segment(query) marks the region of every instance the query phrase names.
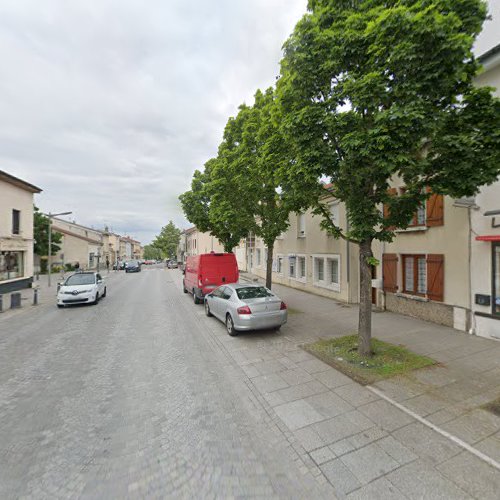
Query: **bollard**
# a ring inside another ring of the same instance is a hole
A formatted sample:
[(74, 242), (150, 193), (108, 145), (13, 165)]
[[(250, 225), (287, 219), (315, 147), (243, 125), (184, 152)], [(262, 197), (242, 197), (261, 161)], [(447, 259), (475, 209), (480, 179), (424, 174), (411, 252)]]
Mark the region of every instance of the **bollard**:
[(0, 294), (0, 313), (4, 312), (3, 311), (3, 296), (4, 295)]
[(11, 293), (11, 309), (21, 308), (21, 293)]
[(33, 305), (38, 305), (38, 287), (36, 287), (32, 290), (34, 291), (33, 300)]

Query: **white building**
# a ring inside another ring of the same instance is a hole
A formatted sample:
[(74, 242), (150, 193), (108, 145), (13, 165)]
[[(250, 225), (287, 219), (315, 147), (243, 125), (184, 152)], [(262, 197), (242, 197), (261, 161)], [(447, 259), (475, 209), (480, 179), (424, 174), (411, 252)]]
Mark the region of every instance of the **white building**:
[(41, 192), (41, 189), (0, 170), (0, 294), (19, 290), (30, 287), (33, 280), (33, 248), (34, 244), (33, 235), (33, 194)]

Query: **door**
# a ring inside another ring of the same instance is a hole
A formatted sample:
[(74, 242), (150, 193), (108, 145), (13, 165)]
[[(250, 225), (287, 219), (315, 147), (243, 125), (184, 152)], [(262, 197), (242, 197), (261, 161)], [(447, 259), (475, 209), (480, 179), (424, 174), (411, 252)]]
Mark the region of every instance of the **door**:
[[(372, 287), (372, 304), (376, 305), (377, 301), (377, 289), (374, 287)], [(372, 279), (376, 279), (377, 271), (377, 270), (376, 266), (372, 265), (371, 268), (371, 275)]]
[(209, 305), (211, 313), (218, 318), (222, 317), (221, 316), (221, 306), (223, 289), (226, 287), (220, 287), (211, 292), (212, 296), (210, 302), (209, 300)]

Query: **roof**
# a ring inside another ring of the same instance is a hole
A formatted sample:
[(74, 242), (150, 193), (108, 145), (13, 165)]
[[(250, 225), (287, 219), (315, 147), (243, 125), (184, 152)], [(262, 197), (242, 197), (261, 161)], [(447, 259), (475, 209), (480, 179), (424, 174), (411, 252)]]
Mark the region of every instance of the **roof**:
[(19, 188), (23, 189), (32, 193), (38, 193), (42, 192), (42, 189), (7, 173), (7, 172), (0, 170), (0, 180), (11, 184)]
[(500, 53), (500, 44), (497, 44), (497, 45), (493, 47), (478, 57), (478, 60), (482, 63), (483, 63), (495, 56), (496, 54)]
[(106, 233), (102, 230), (97, 229), (86, 226), (84, 226), (75, 222), (70, 221), (58, 218), (59, 217), (52, 217), (53, 220), (57, 220), (66, 224), (79, 227), (84, 229), (96, 232), (102, 234)]
[(53, 231), (57, 232), (80, 239), (84, 240), (91, 243), (103, 245), (101, 241), (86, 237), (62, 228), (52, 225), (52, 227)]

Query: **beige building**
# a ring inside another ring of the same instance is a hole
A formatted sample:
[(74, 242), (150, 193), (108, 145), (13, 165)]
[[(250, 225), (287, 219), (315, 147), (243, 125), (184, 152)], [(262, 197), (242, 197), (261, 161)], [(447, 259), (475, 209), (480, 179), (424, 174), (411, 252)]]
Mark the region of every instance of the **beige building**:
[(33, 233), (33, 219), (34, 193), (40, 193), (41, 189), (0, 170), (0, 294), (19, 290), (30, 287), (33, 280), (33, 264), (34, 260), (33, 249), (34, 244)]
[[(282, 284), (339, 300), (348, 303), (355, 303), (359, 302), (358, 281), (358, 249), (357, 245), (333, 238), (319, 228), (320, 218), (308, 211), (300, 214), (290, 214), (290, 228), (275, 241), (273, 256), (273, 282)], [(264, 279), (266, 275), (267, 250), (261, 238), (248, 237), (235, 251), (240, 269), (248, 271)], [(343, 205), (331, 199), (330, 212), (333, 218), (342, 228), (346, 228), (346, 213)]]
[(182, 262), (188, 256), (209, 253), (213, 251), (217, 253), (224, 252), (224, 248), (220, 241), (209, 233), (201, 233), (195, 226), (185, 230), (181, 234), (181, 239), (182, 243), (180, 243), (178, 252)]
[(81, 269), (94, 269), (99, 265), (104, 264), (103, 255), (103, 234), (101, 231), (58, 218), (53, 218), (52, 231), (62, 234), (62, 240), (59, 251), (52, 259), (53, 265), (60, 265), (64, 267), (67, 264), (74, 265), (78, 264)]
[(111, 267), (119, 260), (120, 240), (120, 236), (112, 232), (107, 228), (103, 232), (103, 262), (105, 263), (107, 258), (109, 261)]

